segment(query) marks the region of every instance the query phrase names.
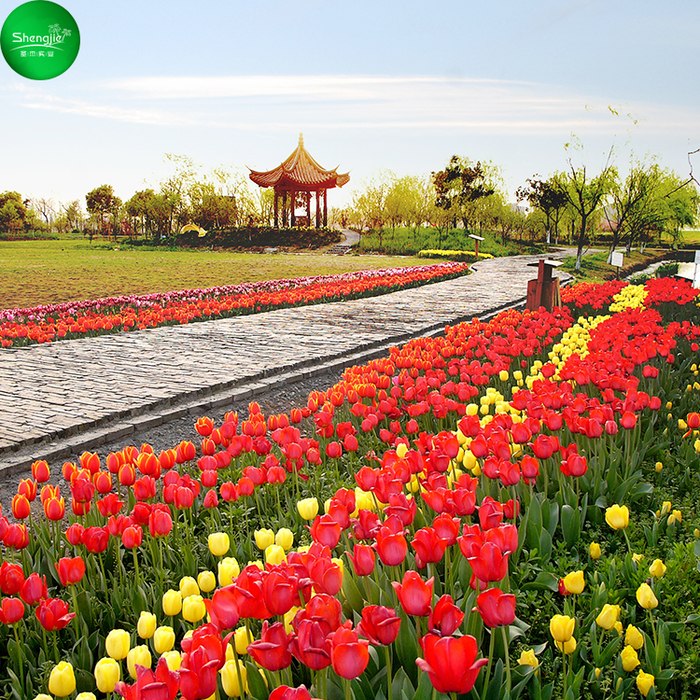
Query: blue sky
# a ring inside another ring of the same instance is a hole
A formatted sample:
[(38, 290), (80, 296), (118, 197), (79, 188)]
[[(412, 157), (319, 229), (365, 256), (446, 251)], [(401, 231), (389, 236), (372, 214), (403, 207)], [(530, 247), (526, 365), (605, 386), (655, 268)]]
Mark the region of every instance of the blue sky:
[[(698, 89), (700, 4), (697, 0), (662, 3), (643, 0), (492, 0), (436, 0), (432, 2), (286, 0), (162, 2), (64, 0), (61, 4), (73, 14), (81, 31), (81, 49), (75, 64), (60, 77), (46, 81), (25, 80), (0, 61), (0, 119), (3, 126), (0, 190), (15, 189), (24, 195), (65, 201), (80, 199), (92, 188), (108, 182), (124, 200), (146, 186), (156, 187), (170, 172), (164, 153), (187, 155), (208, 170), (214, 167), (272, 169), (294, 149), (301, 131), (309, 152), (325, 167), (351, 171), (350, 184), (329, 196), (330, 206), (343, 204), (362, 183), (382, 169), (418, 175), (442, 168), (453, 153), (500, 166), (510, 193), (535, 173), (545, 176), (567, 167), (567, 157), (597, 172), (611, 146), (622, 170), (631, 157), (656, 157), (663, 166), (688, 174), (687, 152), (700, 147), (700, 93)], [(0, 1), (2, 20), (21, 3)], [(583, 150), (565, 150), (575, 134)]]

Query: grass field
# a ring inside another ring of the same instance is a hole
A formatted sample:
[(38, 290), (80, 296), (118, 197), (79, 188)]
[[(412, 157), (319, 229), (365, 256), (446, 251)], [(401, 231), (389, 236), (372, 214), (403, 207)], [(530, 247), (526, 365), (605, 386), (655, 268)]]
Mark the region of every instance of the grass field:
[(264, 255), (217, 252), (122, 249), (117, 246), (91, 245), (83, 241), (65, 240), (39, 240), (33, 241), (0, 242), (0, 308), (28, 307), (42, 304), (126, 294), (138, 294), (273, 279), (290, 278), (323, 274), (336, 274), (365, 269), (425, 265), (427, 260), (410, 257), (394, 257), (382, 255), (339, 256), (310, 253)]
[[(616, 273), (616, 268), (607, 263), (608, 251), (606, 250), (585, 255), (581, 260), (581, 272), (575, 273), (574, 269), (576, 258), (572, 256), (565, 259), (563, 269), (570, 273), (575, 275), (578, 281), (587, 282), (603, 282)], [(633, 250), (630, 256), (625, 254), (624, 261), (625, 268), (642, 263), (652, 264), (665, 251), (647, 250), (643, 255), (637, 250)]]

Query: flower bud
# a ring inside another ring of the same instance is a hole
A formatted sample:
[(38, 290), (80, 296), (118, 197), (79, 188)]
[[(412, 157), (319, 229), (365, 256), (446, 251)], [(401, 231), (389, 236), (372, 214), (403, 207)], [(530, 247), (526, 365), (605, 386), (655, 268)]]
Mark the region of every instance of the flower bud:
[(113, 693), (116, 684), (120, 679), (120, 664), (112, 658), (108, 657), (104, 657), (97, 662), (94, 670), (94, 674), (98, 690), (103, 693)]
[(289, 551), (293, 545), (294, 540), (294, 536), (291, 530), (287, 528), (281, 528), (275, 535), (275, 544), (283, 548), (285, 552)]
[(621, 652), (621, 659), (624, 670), (629, 673), (633, 671), (640, 663), (636, 650), (630, 645), (626, 645)]
[(596, 560), (600, 558), (602, 553), (600, 545), (596, 542), (591, 542), (589, 549), (589, 554), (591, 559)]
[(58, 697), (66, 697), (75, 691), (76, 687), (76, 681), (72, 664), (62, 661), (52, 669), (49, 679), (48, 689), (50, 693)]
[(637, 590), (636, 595), (637, 600), (641, 607), (647, 610), (650, 610), (658, 607), (659, 602), (650, 586), (646, 582), (641, 584)]
[(618, 605), (605, 604), (596, 619), (598, 626), (604, 629), (609, 630), (613, 629), (618, 619), (620, 612), (620, 606)]
[(163, 594), (162, 603), (164, 613), (169, 616), (174, 616), (179, 614), (182, 608), (182, 597), (179, 591), (170, 589)]
[(179, 585), (179, 590), (183, 600), (190, 596), (199, 595), (200, 591), (196, 581), (193, 577), (189, 576), (185, 576), (181, 578)]
[(197, 622), (203, 618), (206, 614), (206, 608), (201, 595), (191, 595), (185, 598), (184, 599), (182, 605), (182, 617), (187, 621), (192, 623)]
[(142, 666), (147, 669), (151, 669), (152, 659), (150, 651), (146, 645), (138, 645), (129, 651), (127, 658), (127, 665), (131, 678), (136, 679), (137, 677), (137, 671), (136, 666)]
[(228, 533), (218, 532), (217, 533), (213, 533), (208, 536), (208, 544), (210, 552), (215, 556), (223, 556), (228, 553), (230, 546), (230, 539)]
[(107, 636), (105, 640), (105, 646), (107, 655), (113, 659), (118, 660), (126, 658), (130, 648), (130, 635), (126, 630), (120, 629), (113, 629)]
[(156, 628), (157, 620), (154, 614), (146, 611), (142, 611), (137, 624), (137, 634), (143, 639), (150, 639), (153, 635)]
[(161, 655), (172, 650), (175, 642), (175, 636), (173, 628), (168, 626), (160, 626), (155, 631), (153, 637), (154, 648), (157, 653)]
[(197, 583), (201, 591), (207, 593), (213, 591), (216, 587), (216, 578), (215, 574), (211, 571), (203, 571), (199, 573), (197, 579)]
[(297, 504), (297, 509), (301, 517), (305, 520), (310, 521), (314, 519), (318, 513), (319, 507), (318, 499), (312, 497), (300, 500)]

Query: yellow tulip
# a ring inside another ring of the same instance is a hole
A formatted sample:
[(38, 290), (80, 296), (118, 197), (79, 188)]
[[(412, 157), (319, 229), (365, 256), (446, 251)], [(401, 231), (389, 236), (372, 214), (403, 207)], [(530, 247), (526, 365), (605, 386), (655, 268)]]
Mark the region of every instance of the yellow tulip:
[(106, 654), (113, 659), (120, 660), (126, 658), (130, 648), (130, 635), (126, 630), (120, 629), (113, 629), (107, 636), (105, 640)]
[(165, 658), (166, 662), (170, 671), (178, 671), (181, 666), (181, 656), (179, 652), (175, 650), (171, 650), (162, 654), (162, 658)]
[(655, 470), (657, 473), (662, 471), (663, 469), (663, 464), (661, 461), (657, 461), (655, 465)]
[(668, 518), (668, 525), (671, 525), (677, 522), (680, 523), (682, 520), (682, 514), (680, 510), (673, 510), (671, 514)]
[(575, 626), (575, 619), (568, 616), (557, 614), (552, 617), (550, 623), (550, 633), (555, 640), (559, 642), (566, 642), (572, 638)]
[(309, 521), (313, 520), (318, 513), (319, 507), (319, 501), (315, 498), (314, 497), (303, 499), (297, 502), (297, 509), (302, 519)]
[[(241, 662), (234, 660), (230, 660), (225, 663), (220, 672), (221, 674), (223, 689), (228, 697), (240, 697), (243, 693), (248, 691), (247, 676), (247, 672), (246, 668)], [(244, 687), (241, 689), (241, 681)]]
[(636, 650), (630, 645), (626, 645), (621, 652), (621, 659), (624, 670), (629, 673), (633, 671), (640, 663)]
[(636, 564), (638, 564), (644, 557), (644, 555), (639, 553), (633, 553), (632, 556), (632, 561)]
[(645, 697), (647, 696), (650, 690), (655, 684), (655, 678), (653, 675), (640, 670), (638, 675), (636, 679), (636, 684), (638, 689), (641, 694)]
[(215, 574), (211, 571), (203, 571), (199, 573), (197, 579), (197, 583), (201, 591), (207, 593), (213, 591), (216, 587), (216, 578)]
[(563, 653), (568, 655), (573, 653), (576, 649), (577, 645), (576, 639), (572, 636), (568, 641), (562, 642), (555, 640), (555, 644), (558, 649)]
[(237, 578), (240, 573), (240, 567), (236, 559), (232, 557), (228, 557), (221, 560), (218, 564), (218, 579), (220, 587), (224, 587), (232, 583), (233, 579)]
[(650, 586), (645, 582), (638, 587), (636, 594), (637, 600), (641, 607), (647, 610), (650, 610), (658, 607), (659, 602)]
[(644, 638), (642, 634), (635, 626), (630, 624), (627, 628), (625, 636), (625, 645), (628, 645), (637, 650), (641, 649), (644, 643)]
[(147, 669), (151, 669), (152, 659), (150, 651), (146, 645), (138, 645), (129, 651), (127, 658), (127, 667), (131, 678), (136, 679), (137, 677), (137, 671), (136, 666), (142, 666)]
[(248, 631), (245, 627), (240, 627), (234, 631), (234, 643), (237, 654), (242, 655), (247, 654), (247, 648), (254, 640), (253, 636)]
[(137, 626), (137, 634), (143, 639), (148, 639), (153, 636), (157, 623), (156, 616), (152, 613), (145, 611), (141, 611)]
[(87, 691), (85, 691), (80, 693), (76, 696), (75, 700), (97, 700), (97, 699), (94, 693)]
[(283, 615), (283, 620), (285, 631), (289, 634), (293, 631), (292, 622), (295, 618), (296, 614), (300, 609), (299, 607), (292, 607), (288, 612)]
[(75, 691), (76, 687), (76, 682), (73, 668), (71, 664), (62, 660), (58, 665), (53, 668), (50, 674), (48, 688), (50, 693), (58, 697), (66, 697)]
[(53, 700), (52, 696), (45, 693), (41, 693), (37, 695), (36, 695), (34, 699), (35, 700)]
[(568, 592), (572, 594), (579, 594), (584, 591), (585, 586), (584, 571), (576, 571), (568, 574), (562, 579), (565, 587)]
[(293, 545), (294, 540), (294, 536), (291, 530), (287, 528), (281, 528), (275, 535), (275, 544), (283, 548), (285, 552), (290, 550)]
[(660, 517), (662, 517), (667, 514), (671, 512), (672, 507), (672, 503), (669, 501), (665, 501), (662, 503), (662, 507), (660, 513)]
[(97, 662), (94, 670), (94, 674), (98, 690), (103, 693), (112, 693), (116, 684), (120, 679), (120, 664), (115, 660), (109, 657), (104, 657)]
[(657, 579), (663, 577), (667, 570), (666, 566), (661, 559), (655, 559), (653, 563), (649, 566), (649, 571), (652, 576)]
[(615, 530), (625, 529), (629, 523), (629, 510), (626, 506), (622, 506), (615, 504), (606, 509), (605, 518), (609, 526)]
[(285, 551), (282, 546), (273, 543), (265, 549), (265, 559), (268, 564), (274, 565), (278, 565), (282, 563), (285, 559)]
[(623, 633), (623, 627), (622, 623), (618, 620), (617, 620), (614, 625), (613, 627), (620, 637)]
[(396, 452), (399, 459), (403, 459), (406, 455), (408, 451), (408, 448), (404, 443), (400, 443), (396, 448)]
[(209, 535), (208, 538), (208, 544), (210, 552), (215, 556), (223, 556), (228, 553), (230, 546), (230, 539), (228, 534), (223, 532), (217, 532)]
[(499, 373), (499, 379), (504, 382), (508, 381), (509, 377), (509, 373), (505, 370), (501, 370)]
[(259, 549), (263, 551), (269, 546), (274, 543), (274, 532), (270, 529), (262, 529), (254, 531), (254, 537), (256, 544)]
[(190, 595), (183, 600), (182, 607), (182, 617), (187, 621), (191, 623), (197, 622), (203, 618), (206, 614), (206, 608), (201, 595), (195, 594), (197, 595)]
[(185, 576), (181, 578), (179, 585), (179, 590), (183, 600), (187, 597), (200, 594), (200, 590), (195, 579), (190, 576)]
[(160, 626), (155, 630), (153, 640), (155, 651), (160, 655), (173, 649), (175, 641), (175, 636), (173, 628), (169, 626)]
[(600, 545), (596, 542), (592, 542), (589, 547), (589, 554), (590, 558), (594, 560), (598, 560), (602, 554)]
[(598, 626), (607, 630), (611, 630), (617, 621), (620, 613), (620, 606), (618, 605), (605, 604), (596, 619)]
[(530, 649), (522, 651), (520, 656), (518, 660), (518, 665), (528, 665), (537, 668), (539, 665), (539, 661), (533, 650)]
[(177, 590), (170, 589), (163, 594), (162, 605), (164, 613), (169, 616), (174, 616), (179, 614), (182, 608), (182, 598), (181, 593)]

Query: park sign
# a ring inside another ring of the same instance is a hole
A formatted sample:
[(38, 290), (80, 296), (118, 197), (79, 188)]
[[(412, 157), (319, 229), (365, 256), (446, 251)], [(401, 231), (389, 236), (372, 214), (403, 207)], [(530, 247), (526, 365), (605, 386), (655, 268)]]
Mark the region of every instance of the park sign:
[(35, 80), (44, 80), (54, 78), (65, 72), (75, 62), (80, 46), (80, 35), (77, 24), (71, 14), (63, 7), (47, 0), (33, 0), (19, 6), (8, 15), (0, 33), (0, 45), (4, 57), (10, 67), (21, 76)]

